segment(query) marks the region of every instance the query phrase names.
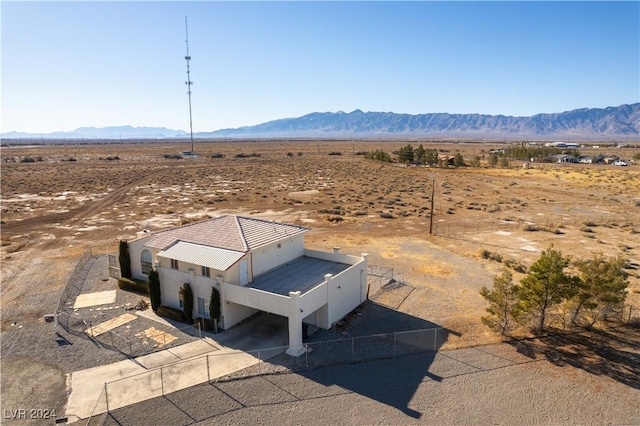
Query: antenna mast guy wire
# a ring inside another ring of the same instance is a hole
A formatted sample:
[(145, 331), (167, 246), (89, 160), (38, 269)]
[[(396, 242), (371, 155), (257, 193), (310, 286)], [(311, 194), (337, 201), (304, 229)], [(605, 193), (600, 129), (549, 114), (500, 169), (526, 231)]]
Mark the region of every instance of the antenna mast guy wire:
[(191, 152), (193, 155), (194, 151), (193, 129), (192, 122), (192, 115), (191, 90), (192, 82), (190, 79), (190, 62), (191, 58), (189, 54), (188, 29), (187, 16), (185, 16), (185, 24), (186, 40), (185, 39), (187, 55), (186, 53), (185, 59), (187, 64), (187, 75), (188, 79), (185, 83), (188, 87), (189, 111), (190, 136), (191, 144)]

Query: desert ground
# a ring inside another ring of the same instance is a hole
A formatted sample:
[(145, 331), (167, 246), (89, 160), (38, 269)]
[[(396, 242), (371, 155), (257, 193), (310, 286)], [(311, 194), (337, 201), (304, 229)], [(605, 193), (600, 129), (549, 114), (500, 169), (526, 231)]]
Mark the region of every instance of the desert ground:
[[(237, 141), (233, 142), (196, 142), (197, 159), (173, 159), (164, 157), (190, 148), (187, 143), (83, 144), (3, 147), (1, 199), (2, 227), (2, 400), (20, 404), (16, 396), (40, 398), (40, 405), (64, 406), (65, 396), (51, 390), (64, 388), (64, 377), (75, 365), (64, 358), (29, 356), (16, 349), (23, 335), (33, 339), (44, 326), (43, 315), (52, 313), (76, 261), (87, 248), (103, 253), (116, 253), (119, 239), (132, 240), (140, 230), (156, 230), (226, 213), (247, 215), (304, 225), (312, 229), (306, 236), (307, 248), (326, 250), (339, 246), (344, 253), (369, 252), (370, 264), (394, 268), (394, 280), (404, 284), (376, 296), (376, 301), (406, 314), (473, 336), (475, 345), (499, 341), (479, 322), (485, 306), (477, 291), (484, 285), (489, 286), (506, 263), (529, 266), (550, 244), (576, 259), (602, 253), (607, 256), (622, 254), (633, 264), (640, 264), (640, 165), (632, 163), (627, 167), (596, 164), (558, 164), (510, 162), (509, 167), (452, 168), (408, 167), (365, 160), (359, 153), (381, 149), (391, 152), (408, 143), (396, 141)], [(504, 146), (498, 143), (422, 143), (449, 155), (459, 152), (467, 159)], [(630, 268), (627, 303), (640, 308), (640, 271)], [(599, 149), (631, 159), (640, 149), (607, 147)], [(480, 256), (481, 249), (501, 256), (502, 263)], [(551, 373), (580, 381), (582, 376), (562, 370)], [(637, 387), (627, 386), (632, 401), (638, 401)], [(26, 156), (36, 161), (21, 162)]]

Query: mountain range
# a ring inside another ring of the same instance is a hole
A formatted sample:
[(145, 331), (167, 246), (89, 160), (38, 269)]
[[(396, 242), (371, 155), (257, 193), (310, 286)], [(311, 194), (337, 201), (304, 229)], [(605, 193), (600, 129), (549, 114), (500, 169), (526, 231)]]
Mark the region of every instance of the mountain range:
[[(357, 110), (350, 112), (316, 112), (295, 118), (280, 119), (252, 126), (206, 132), (193, 133), (196, 138), (283, 137), (290, 138), (380, 137), (456, 137), (489, 138), (538, 138), (545, 139), (558, 138), (569, 139), (592, 138), (636, 140), (640, 139), (640, 103), (603, 108), (585, 108), (559, 113), (539, 114), (528, 117), (497, 115), (433, 113), (411, 115), (389, 112), (365, 112)], [(101, 128), (80, 128), (72, 132), (58, 132), (43, 135), (13, 132), (2, 134), (2, 138), (86, 138), (133, 139), (183, 138), (189, 136), (188, 132), (163, 128), (122, 126)]]

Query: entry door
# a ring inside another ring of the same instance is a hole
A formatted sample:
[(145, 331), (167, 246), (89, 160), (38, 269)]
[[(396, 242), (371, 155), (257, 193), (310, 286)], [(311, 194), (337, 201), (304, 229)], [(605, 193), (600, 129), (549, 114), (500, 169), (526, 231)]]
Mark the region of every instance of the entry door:
[(246, 259), (242, 259), (239, 263), (239, 273), (240, 285), (244, 285), (248, 283), (249, 281), (247, 260)]

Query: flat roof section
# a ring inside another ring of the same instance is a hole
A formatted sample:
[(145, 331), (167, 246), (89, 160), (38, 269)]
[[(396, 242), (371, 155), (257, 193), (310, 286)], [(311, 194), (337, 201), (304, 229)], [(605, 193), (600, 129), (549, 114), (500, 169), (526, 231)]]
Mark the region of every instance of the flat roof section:
[(261, 275), (255, 278), (247, 287), (283, 295), (288, 296), (290, 291), (299, 291), (303, 294), (318, 285), (324, 282), (324, 275), (329, 273), (335, 275), (349, 268), (351, 265), (304, 256), (293, 260)]

